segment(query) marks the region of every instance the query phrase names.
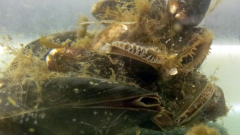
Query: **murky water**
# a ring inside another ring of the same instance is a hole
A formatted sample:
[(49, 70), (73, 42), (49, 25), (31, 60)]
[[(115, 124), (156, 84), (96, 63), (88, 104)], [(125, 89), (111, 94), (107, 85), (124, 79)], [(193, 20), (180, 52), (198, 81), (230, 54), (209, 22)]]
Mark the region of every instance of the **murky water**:
[[(50, 84), (39, 81), (33, 83), (29, 83), (26, 91), (26, 86), (17, 85), (9, 89), (20, 89), (17, 92), (1, 90), (2, 79), (0, 86), (0, 119), (1, 117), (0, 135), (11, 134), (58, 134), (98, 134), (103, 135), (119, 133), (124, 130), (123, 134), (177, 134), (181, 135), (186, 133), (189, 129), (185, 127), (170, 128), (164, 131), (166, 132), (158, 131), (159, 125), (156, 126), (151, 119), (144, 119), (149, 117), (153, 118), (156, 108), (152, 107), (149, 111), (141, 108), (134, 102), (154, 105), (160, 102), (167, 106), (164, 100), (160, 99), (156, 96), (155, 91), (147, 92), (143, 89), (154, 89), (156, 86), (147, 82), (139, 78), (137, 85), (143, 87), (136, 92), (137, 87), (126, 84), (122, 85), (119, 80), (124, 80), (124, 76), (117, 74), (116, 70), (120, 73), (122, 63), (118, 63), (116, 67), (112, 65), (105, 73), (94, 69), (94, 74), (101, 73), (101, 78), (97, 76), (90, 78), (84, 74), (78, 76), (71, 74), (68, 76), (81, 78), (84, 80), (58, 80), (54, 86), (50, 80)], [(209, 121), (207, 126), (215, 128), (223, 134), (238, 135), (238, 131), (240, 116), (240, 104), (238, 87), (240, 78), (240, 57), (239, 36), (240, 25), (238, 24), (240, 16), (239, 17), (236, 1), (232, 0), (225, 0), (218, 5), (212, 12), (207, 14), (200, 26), (204, 27), (212, 31), (215, 36), (210, 52), (198, 71), (204, 74), (218, 86), (223, 90), (226, 103), (230, 109), (227, 115), (218, 119), (216, 123)], [(15, 0), (3, 1), (0, 5), (0, 29), (0, 35), (9, 35), (12, 39), (11, 43), (16, 49), (20, 48), (19, 44), (27, 44), (39, 38), (43, 35), (46, 36), (50, 34), (59, 33), (75, 30), (79, 28), (78, 22), (81, 15), (86, 15), (91, 23), (97, 22), (91, 14), (92, 6), (99, 0), (80, 0), (60, 1), (54, 0), (44, 1), (38, 1), (24, 0), (20, 2)], [(146, 77), (144, 72), (138, 73), (143, 65), (148, 70), (150, 75), (156, 72), (152, 68), (136, 62), (130, 58), (126, 71), (131, 78), (137, 77), (142, 78)], [(3, 70), (7, 68), (15, 57), (7, 52), (5, 47), (0, 47), (1, 61), (0, 65)], [(42, 78), (51, 76), (40, 63), (41, 68), (34, 68), (39, 73), (44, 72)], [(109, 58), (90, 55), (90, 66), (96, 65), (95, 57), (99, 57), (104, 60)], [(95, 80), (97, 78), (103, 79), (105, 77), (112, 79), (119, 78), (118, 83), (109, 81)], [(53, 74), (54, 78), (61, 77), (67, 77), (61, 74)], [(74, 96), (71, 93), (62, 91), (61, 89), (71, 89)], [(218, 0), (212, 0), (211, 9)], [(78, 61), (82, 67), (89, 67), (83, 65), (84, 61)], [(114, 88), (114, 91), (106, 92), (104, 89), (110, 89)], [(6, 44), (6, 40), (1, 39), (1, 43)], [(120, 107), (120, 109), (114, 109), (114, 106)], [(35, 91), (29, 92), (32, 87)], [(25, 68), (33, 68), (30, 65)], [(152, 79), (153, 76), (146, 76)], [(27, 72), (32, 72), (32, 70), (27, 70)], [(86, 109), (88, 105), (92, 107)], [(109, 97), (108, 100), (103, 97)], [(101, 69), (100, 63), (98, 68)], [(100, 29), (104, 29), (103, 25)], [(1, 74), (1, 78), (5, 76)], [(177, 98), (182, 98), (178, 95)], [(132, 103), (126, 105), (125, 103)], [(78, 104), (81, 104), (79, 108)]]

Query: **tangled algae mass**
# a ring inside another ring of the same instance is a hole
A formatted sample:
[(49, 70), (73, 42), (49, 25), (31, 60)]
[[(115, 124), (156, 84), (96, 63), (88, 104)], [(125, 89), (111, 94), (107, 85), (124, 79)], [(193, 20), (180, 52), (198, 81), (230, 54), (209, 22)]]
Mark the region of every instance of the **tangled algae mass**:
[[(203, 19), (208, 9), (210, 1), (198, 0), (152, 0), (103, 0), (93, 5), (92, 14), (98, 21), (94, 23), (90, 22), (86, 16), (80, 17), (79, 26), (77, 30), (58, 33), (42, 37), (24, 46), (14, 47), (10, 36), (3, 36), (1, 45), (6, 48), (6, 52), (17, 56), (3, 73), (3, 78), (0, 79), (0, 133), (17, 135), (26, 134), (46, 135), (85, 134), (107, 135), (122, 134), (139, 134), (143, 133), (150, 134), (174, 134), (178, 132), (189, 135), (206, 134), (220, 134), (220, 128), (214, 129), (201, 125), (188, 129), (201, 123), (215, 122), (218, 118), (226, 115), (228, 111), (222, 89), (208, 80), (198, 69), (208, 54), (214, 36), (210, 30), (197, 26)], [(100, 25), (104, 25), (105, 29), (89, 29), (88, 25)]]

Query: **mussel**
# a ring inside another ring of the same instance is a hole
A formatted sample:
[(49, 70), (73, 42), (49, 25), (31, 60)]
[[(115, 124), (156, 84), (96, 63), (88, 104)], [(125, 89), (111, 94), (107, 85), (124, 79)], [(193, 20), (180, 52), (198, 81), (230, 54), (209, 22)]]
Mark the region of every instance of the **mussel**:
[[(206, 28), (195, 27), (203, 18), (208, 8), (209, 3), (198, 0), (185, 1), (169, 0), (168, 4), (163, 0), (156, 1), (152, 0), (106, 0), (97, 4), (93, 10), (93, 15), (107, 27), (96, 35), (88, 34), (86, 22), (82, 24), (82, 34), (78, 31), (63, 32), (44, 37), (30, 43), (20, 50), (22, 56), (27, 56), (29, 67), (23, 66), (25, 61), (19, 57), (15, 59), (8, 69), (11, 73), (22, 67), (31, 69), (32, 63), (39, 70), (43, 69), (44, 73), (38, 72), (33, 76), (27, 72), (22, 76), (16, 75), (12, 78), (6, 75), (0, 82), (4, 84), (0, 89), (0, 105), (1, 109), (0, 116), (0, 133), (5, 134), (64, 135), (69, 134), (92, 134), (101, 135), (128, 134), (134, 130), (145, 129), (153, 131), (166, 132), (182, 126), (190, 127), (195, 124), (216, 120), (219, 117), (226, 115), (228, 111), (222, 90), (211, 82), (201, 73), (197, 70), (209, 52), (213, 36)], [(131, 14), (137, 17), (129, 20), (118, 14), (120, 10), (124, 15)], [(198, 15), (194, 18), (191, 10), (185, 10), (189, 5)], [(176, 18), (176, 14), (184, 12), (181, 19)], [(175, 28), (175, 23), (179, 23), (180, 29)], [(204, 5), (204, 9), (194, 6), (199, 5)], [(34, 59), (38, 59), (38, 63), (34, 63)]]
[(199, 24), (203, 19), (209, 7), (211, 0), (168, 0), (168, 9), (170, 13), (173, 17), (175, 19), (173, 19), (174, 21), (179, 23), (182, 25), (190, 25), (195, 26)]
[[(162, 74), (169, 74), (170, 70), (176, 69), (181, 72), (189, 72), (199, 67), (208, 54), (212, 42), (213, 34), (206, 29), (202, 28), (194, 28), (195, 25), (176, 22), (171, 16), (172, 16), (169, 12), (169, 5), (175, 5), (171, 3), (183, 4), (180, 10), (185, 12), (185, 8), (190, 6), (194, 7), (198, 4), (203, 4), (205, 9), (201, 9), (199, 5), (198, 7), (193, 9), (202, 13), (194, 14), (196, 12), (186, 12), (192, 15), (188, 16), (200, 16), (203, 18), (208, 8), (209, 2), (199, 1), (200, 0), (192, 1), (169, 1), (167, 5), (164, 1), (139, 0), (141, 1), (122, 1), (120, 6), (116, 3), (112, 3), (114, 1), (102, 1), (97, 9), (94, 10), (94, 13), (102, 13), (102, 9), (109, 9), (100, 16), (104, 17), (108, 12), (114, 15), (115, 23), (109, 26), (100, 33), (91, 47), (94, 51), (98, 51), (103, 54), (112, 54), (123, 55), (149, 64), (161, 72), (162, 71), (167, 72)], [(129, 10), (120, 12), (118, 9), (124, 9), (129, 4), (134, 6)], [(126, 19), (130, 21), (124, 24), (125, 18), (121, 16), (130, 16), (133, 14), (134, 18)], [(152, 13), (156, 13), (160, 17), (153, 17)], [(104, 3), (112, 2), (110, 5)], [(187, 20), (192, 20), (188, 18)]]

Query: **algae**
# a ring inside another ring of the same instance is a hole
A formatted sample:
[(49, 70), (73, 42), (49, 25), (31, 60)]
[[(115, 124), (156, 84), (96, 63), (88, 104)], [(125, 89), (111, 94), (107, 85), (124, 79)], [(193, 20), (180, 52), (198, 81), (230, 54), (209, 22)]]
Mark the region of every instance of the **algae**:
[[(64, 102), (75, 100), (74, 98), (68, 98), (63, 96), (75, 96), (86, 89), (74, 88), (74, 95), (69, 93), (57, 94), (62, 89), (67, 89), (73, 86), (63, 83), (56, 86), (52, 85), (52, 93), (44, 95), (43, 90), (48, 88), (48, 84), (55, 79), (61, 79), (77, 77), (76, 80), (85, 78), (94, 80), (96, 78), (101, 81), (96, 83), (91, 80), (89, 83), (93, 89), (101, 89), (99, 93), (89, 94), (96, 95), (100, 95), (106, 91), (100, 88), (103, 82), (108, 82), (110, 86), (117, 84), (122, 85), (132, 86), (136, 93), (141, 92), (141, 88), (145, 89), (157, 96), (157, 98), (153, 97), (134, 99), (134, 101), (145, 103), (142, 99), (155, 99), (146, 102), (147, 106), (153, 102), (154, 106), (156, 101), (161, 102), (161, 106), (157, 108), (151, 107), (142, 109), (131, 108), (132, 98), (129, 102), (127, 95), (121, 94), (120, 103), (110, 100), (106, 103), (102, 101), (89, 108), (85, 108), (86, 114), (92, 111), (94, 116), (99, 114), (95, 109), (101, 112), (106, 108), (114, 112), (120, 113), (110, 124), (109, 129), (128, 109), (133, 119), (128, 120), (126, 115), (123, 121), (127, 120), (130, 124), (129, 128), (126, 132), (132, 131), (132, 127), (138, 126), (132, 123), (146, 120), (141, 115), (146, 115), (151, 118), (147, 119), (145, 123), (139, 125), (151, 129), (168, 131), (177, 127), (176, 131), (180, 131), (179, 126), (183, 125), (187, 126), (216, 119), (227, 114), (228, 110), (225, 104), (224, 96), (221, 89), (211, 83), (200, 73), (196, 71), (208, 54), (210, 49), (213, 37), (213, 33), (205, 29), (198, 27), (186, 26), (172, 17), (168, 11), (167, 5), (164, 1), (158, 0), (108, 0), (97, 3), (92, 12), (95, 17), (100, 21), (91, 23), (85, 15), (80, 17), (77, 30), (72, 32), (59, 33), (47, 36), (43, 36), (38, 40), (32, 42), (25, 46), (15, 47), (10, 36), (2, 37), (5, 41), (1, 45), (5, 47), (7, 52), (16, 56), (16, 57), (9, 67), (3, 74), (3, 81), (1, 89), (2, 93), (8, 93), (7, 103), (10, 104), (7, 109), (0, 113), (0, 119), (8, 118), (19, 117), (29, 114), (36, 120), (33, 122), (37, 124), (38, 111), (42, 113), (47, 112), (50, 114), (57, 110), (60, 113), (66, 113), (61, 111), (62, 107), (69, 107), (74, 110), (75, 105), (79, 105), (82, 99), (77, 102), (66, 104)], [(198, 127), (194, 127), (190, 132), (210, 131), (219, 134), (208, 127), (201, 125)], [(106, 28), (100, 31), (98, 26), (95, 30), (88, 29), (88, 25), (103, 24)], [(97, 134), (102, 132), (98, 127), (83, 121), (81, 124), (92, 128), (93, 126)], [(116, 104), (120, 106), (126, 102), (128, 108), (120, 108), (120, 111), (111, 105)], [(52, 107), (50, 103), (54, 103), (58, 104), (57, 109)], [(38, 131), (34, 128), (29, 128), (29, 132), (33, 132)], [(135, 134), (141, 134), (141, 130), (137, 128)], [(52, 94), (56, 97), (45, 98)], [(5, 100), (0, 99), (0, 105)], [(47, 100), (50, 104), (44, 106)], [(223, 107), (220, 111), (216, 107)], [(132, 113), (139, 113), (138, 117)], [(108, 97), (102, 96), (106, 101)], [(157, 113), (153, 117), (151, 113)], [(56, 87), (60, 88), (57, 90), (53, 89)], [(151, 111), (145, 111), (150, 108)], [(147, 125), (151, 122), (151, 126)], [(75, 117), (73, 122), (76, 122)], [(100, 122), (104, 119), (95, 122)]]

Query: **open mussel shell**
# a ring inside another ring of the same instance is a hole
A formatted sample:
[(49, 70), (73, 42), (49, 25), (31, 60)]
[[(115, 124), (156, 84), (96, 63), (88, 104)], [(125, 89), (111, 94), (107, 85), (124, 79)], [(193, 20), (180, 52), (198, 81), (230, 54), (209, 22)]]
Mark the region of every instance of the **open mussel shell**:
[[(91, 78), (56, 78), (45, 82), (39, 97), (37, 98), (33, 98), (31, 97), (38, 93), (30, 93), (24, 97), (27, 103), (23, 104), (17, 99), (12, 98), (16, 103), (8, 105), (14, 107), (18, 110), (8, 114), (1, 115), (1, 123), (6, 122), (10, 123), (11, 128), (21, 129), (21, 131), (16, 130), (17, 134), (19, 133), (48, 135), (51, 134), (97, 134), (118, 134), (132, 127), (140, 126), (140, 127), (160, 130), (151, 120), (151, 118), (161, 111), (160, 103), (160, 98), (157, 93), (140, 88), (135, 86)], [(38, 87), (33, 85), (29, 88), (27, 84), (24, 89), (30, 91), (37, 91)], [(7, 94), (1, 94), (1, 96), (14, 96)], [(38, 106), (34, 108), (30, 106)], [(4, 132), (6, 130), (0, 129)]]
[(177, 126), (184, 125), (190, 125), (210, 121), (215, 121), (219, 117), (226, 115), (228, 111), (228, 107), (226, 105), (223, 92), (220, 88), (209, 82), (205, 76), (197, 72), (187, 74), (185, 75), (178, 75), (174, 77), (163, 85), (163, 89), (160, 93), (163, 99), (162, 104), (172, 113), (171, 117), (172, 115), (173, 125)]
[(211, 32), (206, 29), (202, 28), (185, 28), (181, 33), (177, 33), (177, 34), (170, 38), (162, 39), (161, 42), (165, 43), (167, 48), (173, 51), (170, 52), (178, 54), (176, 59), (179, 63), (179, 67), (182, 71), (186, 73), (194, 70), (199, 68), (207, 56), (210, 52), (213, 36)]
[(158, 86), (156, 84), (157, 81), (161, 80), (161, 76), (159, 75), (158, 71), (151, 66), (145, 63), (127, 57), (115, 55), (101, 55), (98, 53), (92, 52), (88, 50), (83, 49), (69, 48), (65, 48), (61, 49), (56, 49), (54, 55), (47, 55), (47, 61), (48, 67), (51, 71), (64, 72), (76, 72), (77, 74), (84, 73), (114, 80), (123, 80), (135, 83), (141, 87), (156, 90)]

